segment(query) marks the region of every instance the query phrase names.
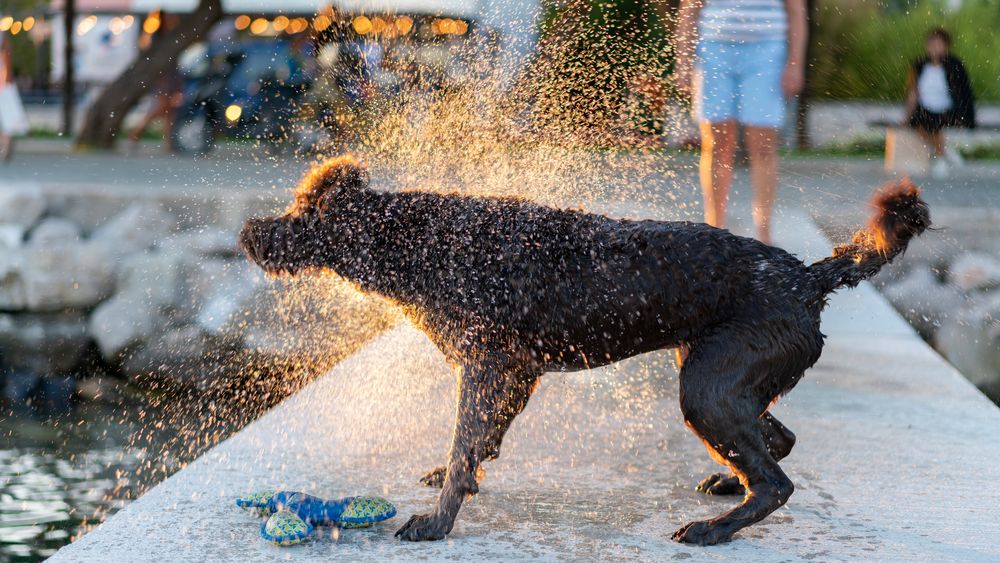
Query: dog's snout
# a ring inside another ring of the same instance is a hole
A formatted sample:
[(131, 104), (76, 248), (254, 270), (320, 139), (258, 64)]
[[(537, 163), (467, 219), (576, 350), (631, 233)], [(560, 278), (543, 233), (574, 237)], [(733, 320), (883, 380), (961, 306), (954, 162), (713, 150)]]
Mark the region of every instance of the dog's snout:
[(246, 221), (239, 235), (238, 245), (248, 258), (259, 264), (263, 258), (261, 244), (268, 225), (272, 222), (267, 219), (261, 218), (251, 218)]

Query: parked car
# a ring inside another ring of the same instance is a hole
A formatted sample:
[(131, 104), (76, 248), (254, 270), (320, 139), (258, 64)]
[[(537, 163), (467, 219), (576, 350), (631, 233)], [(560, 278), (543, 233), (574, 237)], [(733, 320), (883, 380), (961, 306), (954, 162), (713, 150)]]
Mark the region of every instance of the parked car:
[(183, 58), (181, 66), (187, 79), (182, 102), (179, 107), (173, 131), (174, 146), (181, 152), (192, 154), (204, 154), (213, 150), (217, 136), (224, 134), (279, 144), (289, 133), (288, 126), (296, 114), (302, 97), (311, 85), (311, 79), (290, 40), (247, 40), (238, 44), (211, 45)]

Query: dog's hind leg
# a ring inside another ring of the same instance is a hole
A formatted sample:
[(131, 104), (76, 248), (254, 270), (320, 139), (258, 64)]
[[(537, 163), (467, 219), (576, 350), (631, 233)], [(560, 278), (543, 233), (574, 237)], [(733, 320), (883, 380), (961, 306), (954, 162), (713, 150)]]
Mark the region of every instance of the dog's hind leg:
[[(530, 397), (537, 387), (540, 380), (540, 375), (536, 370), (514, 371), (506, 377), (504, 389), (501, 393), (501, 405), (499, 414), (490, 427), (483, 443), (479, 445), (479, 453), (478, 458), (480, 462), (493, 460), (499, 457), (500, 447), (504, 436), (510, 427), (513, 421), (523, 410), (526, 406)], [(424, 485), (439, 488), (443, 486), (447, 467), (441, 466), (424, 475), (420, 480)], [(485, 472), (480, 464), (476, 471), (476, 481), (481, 482), (485, 477)]]
[[(780, 461), (788, 455), (795, 443), (795, 435), (769, 412), (765, 412), (760, 418), (763, 436), (768, 449), (775, 461)], [(697, 485), (696, 491), (718, 496), (725, 495), (741, 495), (745, 493), (745, 489), (736, 476), (731, 474), (716, 473), (707, 477)]]
[[(748, 492), (741, 504), (715, 519), (691, 523), (677, 530), (673, 536), (676, 541), (706, 545), (727, 541), (739, 530), (763, 519), (786, 502), (794, 490), (793, 484), (777, 464), (764, 437), (766, 424), (761, 417), (773, 397), (754, 395), (763, 394), (760, 390), (774, 386), (761, 383), (785, 380), (791, 367), (797, 367), (800, 374), (818, 354), (806, 348), (813, 341), (779, 326), (764, 326), (759, 323), (755, 327), (733, 325), (695, 343), (681, 373), (681, 404), (686, 423), (702, 439), (714, 459), (730, 468)], [(797, 351), (795, 344), (804, 346)]]
[(432, 513), (413, 516), (394, 534), (405, 541), (442, 540), (451, 530), (465, 497), (478, 493), (478, 484), (475, 477), (480, 461), (480, 450), (501, 410), (502, 391), (505, 387), (503, 373), (507, 371), (494, 362), (486, 360), (462, 367), (458, 381), (458, 402), (453, 440), (443, 486)]

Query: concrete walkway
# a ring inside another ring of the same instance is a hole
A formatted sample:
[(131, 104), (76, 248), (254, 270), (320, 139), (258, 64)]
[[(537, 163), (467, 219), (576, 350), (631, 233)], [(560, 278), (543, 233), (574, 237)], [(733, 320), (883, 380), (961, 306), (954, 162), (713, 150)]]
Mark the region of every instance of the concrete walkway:
[[(108, 520), (104, 525), (58, 552), (52, 561), (293, 561), (453, 559), (491, 560), (550, 559), (721, 560), (1000, 560), (1000, 411), (922, 342), (869, 285), (834, 297), (823, 319), (828, 343), (821, 361), (774, 411), (799, 437), (797, 448), (783, 464), (797, 488), (788, 505), (726, 545), (700, 549), (671, 542), (670, 533), (685, 522), (716, 516), (735, 502), (694, 493), (696, 481), (717, 469), (681, 421), (671, 352), (654, 353), (592, 372), (548, 376), (507, 437), (501, 459), (488, 465), (480, 495), (466, 504), (448, 541), (418, 544), (400, 543), (391, 535), (412, 513), (427, 511), (437, 494), (417, 484), (418, 475), (445, 460), (454, 403), (453, 378), (437, 352), (422, 334), (406, 324), (389, 331), (326, 375)], [(385, 496), (399, 505), (399, 517), (372, 529), (319, 534), (302, 546), (277, 549), (258, 538), (259, 520), (233, 506), (235, 496), (257, 489), (278, 486), (331, 496), (369, 492)], [(809, 260), (826, 255), (831, 247), (802, 212), (788, 212), (777, 223), (778, 242)]]

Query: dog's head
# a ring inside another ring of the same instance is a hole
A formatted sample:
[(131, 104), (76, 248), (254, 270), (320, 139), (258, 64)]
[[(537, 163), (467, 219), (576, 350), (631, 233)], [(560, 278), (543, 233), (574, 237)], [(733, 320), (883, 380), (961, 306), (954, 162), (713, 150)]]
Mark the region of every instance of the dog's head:
[(293, 275), (305, 270), (329, 267), (344, 237), (350, 234), (352, 222), (345, 220), (356, 208), (365, 194), (369, 193), (367, 169), (354, 157), (349, 155), (327, 160), (310, 170), (295, 189), (293, 202), (284, 214), (272, 217), (252, 218), (246, 222), (239, 236), (240, 247), (249, 259), (269, 273), (276, 274), (284, 273)]

